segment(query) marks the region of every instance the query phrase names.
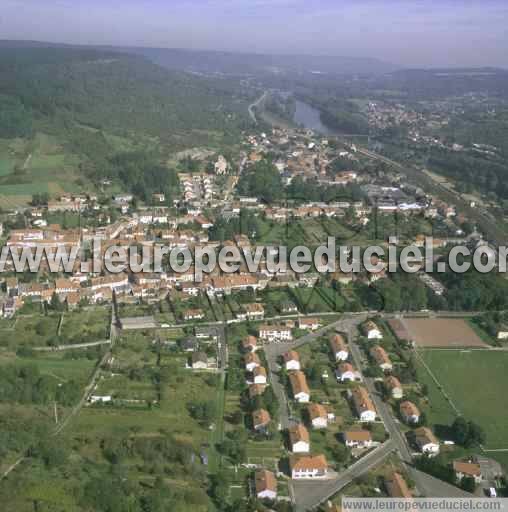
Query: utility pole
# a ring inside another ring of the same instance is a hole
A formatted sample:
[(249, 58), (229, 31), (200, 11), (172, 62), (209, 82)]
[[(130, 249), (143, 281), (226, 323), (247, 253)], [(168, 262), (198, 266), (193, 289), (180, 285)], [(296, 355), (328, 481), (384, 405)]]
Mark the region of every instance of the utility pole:
[(54, 409), (55, 423), (58, 424), (58, 415), (57, 404), (55, 400), (54, 405)]

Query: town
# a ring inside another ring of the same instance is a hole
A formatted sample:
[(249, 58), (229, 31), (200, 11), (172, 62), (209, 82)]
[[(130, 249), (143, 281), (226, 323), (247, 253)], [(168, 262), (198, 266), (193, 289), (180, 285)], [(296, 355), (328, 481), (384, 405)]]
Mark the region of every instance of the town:
[[(461, 292), (452, 275), (427, 273), (421, 260), (416, 274), (389, 275), (384, 264), (379, 272), (341, 273), (268, 271), (264, 252), (258, 273), (250, 274), (243, 264), (234, 274), (215, 270), (197, 282), (193, 266), (184, 271), (107, 273), (104, 268), (84, 270), (78, 257), (72, 272), (51, 273), (46, 260), (37, 273), (16, 274), (9, 260), (2, 277), (0, 336), (6, 359), (43, 363), (58, 386), (37, 404), (50, 404), (57, 434), (71, 424), (80, 456), (97, 449), (109, 460), (127, 457), (122, 442), (162, 433), (182, 451), (171, 468), (138, 445), (130, 449), (141, 465), (180, 481), (186, 473), (196, 475), (195, 496), (204, 472), (212, 473), (213, 495), (232, 503), (253, 500), (275, 510), (340, 510), (340, 496), (441, 497), (494, 496), (506, 488), (506, 401), (503, 397), (508, 317), (485, 306), (494, 285), (502, 295), (504, 278), (497, 276), (473, 297)], [(481, 228), (482, 213), (469, 202), (465, 211), (461, 195), (454, 204), (408, 179), (400, 169), (377, 159), (359, 144), (328, 138), (303, 128), (245, 132), (238, 155), (225, 155), (198, 151), (180, 155), (177, 192), (171, 198), (162, 190), (143, 203), (130, 193), (80, 195), (64, 194), (56, 199), (35, 197), (32, 206), (3, 213), (1, 233), (7, 247), (14, 249), (76, 250), (88, 256), (94, 239), (102, 242), (101, 262), (110, 246), (149, 248), (159, 245), (195, 251), (206, 247), (269, 248), (277, 245), (318, 247), (331, 235), (345, 245), (386, 245), (395, 237), (397, 246), (422, 246), (427, 236), (433, 236), (435, 265), (456, 245), (496, 247), (497, 241)], [(106, 422), (117, 422), (118, 438), (99, 441), (92, 436)], [(371, 104), (372, 119), (382, 127), (387, 115)], [(22, 464), (25, 457), (10, 451), (7, 460)], [(489, 404), (489, 392), (500, 397)], [(452, 357), (458, 370), (450, 370)], [(488, 379), (489, 390), (480, 385)]]

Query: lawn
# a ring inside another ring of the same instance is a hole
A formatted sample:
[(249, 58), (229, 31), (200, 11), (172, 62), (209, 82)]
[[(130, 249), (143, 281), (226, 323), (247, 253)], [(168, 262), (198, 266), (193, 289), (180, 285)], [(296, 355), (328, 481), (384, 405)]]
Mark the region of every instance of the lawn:
[[(508, 448), (508, 395), (506, 391), (508, 387), (508, 374), (506, 370), (508, 363), (508, 353), (496, 351), (453, 351), (429, 350), (421, 353), (425, 362), (437, 378), (444, 389), (461, 413), (468, 419), (475, 421), (483, 427), (487, 435), (486, 448)], [(424, 368), (420, 365), (419, 374), (421, 384), (427, 384), (429, 391), (430, 406), (428, 413), (429, 419), (432, 423), (447, 424), (453, 421), (454, 415), (438, 388)]]

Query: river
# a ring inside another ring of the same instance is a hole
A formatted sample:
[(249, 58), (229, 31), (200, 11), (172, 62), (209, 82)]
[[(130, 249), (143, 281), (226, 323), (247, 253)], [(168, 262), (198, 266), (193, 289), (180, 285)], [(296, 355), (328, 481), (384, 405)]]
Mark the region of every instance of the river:
[(294, 118), (295, 123), (304, 127), (320, 133), (324, 135), (334, 135), (339, 133), (323, 124), (320, 118), (320, 111), (308, 104), (296, 99), (295, 104), (296, 108)]

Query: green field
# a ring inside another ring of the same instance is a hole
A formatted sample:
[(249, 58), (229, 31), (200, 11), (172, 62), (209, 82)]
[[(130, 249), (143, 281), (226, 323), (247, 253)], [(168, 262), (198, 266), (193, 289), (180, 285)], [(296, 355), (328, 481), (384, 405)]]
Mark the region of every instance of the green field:
[[(434, 374), (448, 395), (465, 418), (474, 421), (483, 427), (487, 435), (486, 449), (508, 448), (508, 395), (506, 391), (508, 387), (508, 353), (496, 351), (455, 351), (429, 350), (421, 353), (425, 362)], [(438, 388), (422, 365), (419, 370), (419, 379), (421, 383), (428, 385), (430, 405), (428, 412), (430, 422), (434, 424), (450, 425), (454, 418), (453, 412)]]

